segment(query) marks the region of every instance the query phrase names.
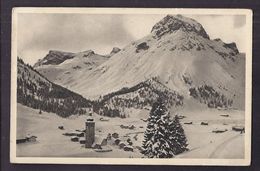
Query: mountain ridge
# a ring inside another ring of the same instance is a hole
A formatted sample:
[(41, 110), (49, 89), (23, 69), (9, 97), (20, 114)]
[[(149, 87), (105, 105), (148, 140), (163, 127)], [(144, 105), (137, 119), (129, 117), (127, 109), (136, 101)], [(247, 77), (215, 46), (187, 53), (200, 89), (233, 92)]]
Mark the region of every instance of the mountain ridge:
[(94, 55), (98, 55), (103, 57), (106, 58), (112, 57), (114, 54), (118, 53), (121, 49), (117, 47), (113, 47), (113, 48), (109, 54), (107, 55), (101, 55), (97, 54), (92, 50), (88, 50), (80, 52), (75, 53), (71, 52), (69, 52), (58, 50), (49, 50), (48, 54), (42, 59), (40, 59), (32, 66), (35, 68), (39, 67), (43, 65), (58, 65), (66, 61), (67, 60), (72, 59), (80, 55), (81, 54), (83, 54), (82, 58), (83, 57), (90, 57)]
[(160, 82), (169, 88), (181, 94), (187, 99), (192, 98), (190, 94), (190, 88), (196, 88), (208, 86), (212, 87), (216, 91), (230, 99), (234, 99), (233, 105), (237, 107), (244, 106), (244, 91), (245, 85), (244, 81), (245, 61), (243, 54), (239, 53), (235, 43), (227, 44), (219, 39), (211, 40), (201, 24), (192, 19), (182, 16), (172, 16), (168, 15), (153, 26), (151, 33), (146, 36), (127, 45), (122, 50), (115, 54), (110, 58), (88, 72), (77, 72), (77, 74), (73, 74), (69, 77), (65, 76), (60, 77), (61, 81), (57, 81), (62, 85), (64, 85), (88, 98), (95, 99), (102, 95), (117, 91), (124, 87), (131, 87), (145, 80), (155, 77), (159, 78)]

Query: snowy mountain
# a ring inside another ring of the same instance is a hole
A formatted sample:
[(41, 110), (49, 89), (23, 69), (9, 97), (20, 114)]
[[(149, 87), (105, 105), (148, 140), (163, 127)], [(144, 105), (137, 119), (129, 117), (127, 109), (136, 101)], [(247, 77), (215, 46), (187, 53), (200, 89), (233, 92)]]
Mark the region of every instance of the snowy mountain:
[(35, 70), (29, 65), (24, 63), (20, 58), (18, 58), (17, 65), (17, 102), (29, 107), (40, 110), (48, 112), (52, 112), (58, 114), (59, 116), (66, 117), (75, 114), (83, 114), (86, 112), (84, 108), (91, 106), (92, 102), (73, 92), (53, 83), (39, 73)]
[(99, 55), (94, 52), (95, 51), (89, 50), (77, 53), (66, 52), (56, 51), (51, 50), (43, 59), (40, 59), (36, 64), (35, 62), (34, 68), (49, 79), (49, 80), (64, 86), (70, 85), (71, 79), (73, 79), (73, 75), (75, 75), (85, 73), (90, 71), (106, 61), (112, 56), (118, 52), (120, 51), (120, 49), (116, 47), (115, 48), (114, 47), (109, 55)]
[[(184, 100), (194, 99), (210, 107), (227, 107), (244, 108), (245, 86), (245, 55), (240, 53), (237, 48), (235, 43), (225, 43), (219, 39), (211, 40), (201, 24), (194, 20), (180, 15), (168, 15), (152, 27), (151, 33), (141, 39), (131, 43), (119, 51), (110, 58), (96, 55), (93, 53), (87, 52), (79, 53), (71, 59), (67, 56), (65, 61), (57, 65), (42, 65), (35, 68), (49, 79), (74, 91), (88, 98), (96, 99), (112, 92), (116, 92), (125, 87), (129, 88), (147, 80), (155, 77), (164, 85), (184, 97)], [(88, 58), (82, 57), (87, 54)]]
[(41, 60), (41, 59), (36, 62), (34, 66), (35, 67), (43, 65), (57, 65), (63, 62), (68, 59), (71, 59), (75, 57), (75, 53), (65, 52), (58, 51), (52, 50), (51, 51), (50, 49), (49, 54), (45, 55), (47, 56), (45, 57)]

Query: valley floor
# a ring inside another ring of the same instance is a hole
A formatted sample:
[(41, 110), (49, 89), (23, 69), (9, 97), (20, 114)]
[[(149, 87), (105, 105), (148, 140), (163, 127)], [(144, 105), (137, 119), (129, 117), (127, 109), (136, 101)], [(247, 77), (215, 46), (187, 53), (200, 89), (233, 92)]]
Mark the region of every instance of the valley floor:
[[(85, 115), (77, 116), (72, 116), (69, 118), (62, 118), (52, 113), (48, 113), (44, 112), (40, 115), (38, 110), (35, 110), (22, 105), (18, 103), (17, 112), (17, 138), (22, 138), (29, 134), (37, 136), (37, 141), (35, 142), (21, 144), (17, 144), (16, 153), (18, 157), (92, 157), (127, 158), (131, 157), (138, 158), (143, 157), (136, 147), (133, 152), (128, 152), (124, 151), (117, 146), (111, 144), (107, 146), (113, 150), (110, 152), (96, 152), (91, 149), (87, 149), (82, 145), (77, 142), (71, 142), (70, 137), (61, 135), (66, 132), (75, 132), (76, 129), (84, 129), (86, 117)], [(201, 111), (184, 112), (179, 114), (187, 117), (181, 120), (189, 145), (189, 151), (183, 153), (175, 157), (178, 158), (244, 158), (244, 135), (239, 132), (232, 131), (232, 126), (239, 125), (244, 125), (244, 111), (238, 111), (234, 110), (222, 111), (210, 109), (206, 109)], [(147, 110), (129, 110), (129, 118), (124, 119), (103, 117), (109, 121), (100, 121), (101, 116), (94, 114), (93, 116), (96, 123), (96, 137), (98, 138), (102, 137), (105, 138), (108, 133), (118, 133), (121, 140), (123, 140), (130, 137), (133, 143), (133, 147), (141, 146), (143, 139), (143, 133), (145, 130), (147, 123), (141, 119), (148, 119), (149, 111)], [(120, 128), (120, 125), (134, 125), (136, 129), (124, 129)], [(227, 131), (223, 133), (213, 133), (212, 131), (217, 129), (227, 129)], [(222, 114), (227, 114), (230, 116), (228, 117), (219, 116)], [(201, 122), (208, 122), (208, 125), (201, 125)], [(57, 129), (60, 126), (64, 126), (64, 130)], [(193, 123), (190, 125), (183, 124), (187, 122), (191, 122)]]

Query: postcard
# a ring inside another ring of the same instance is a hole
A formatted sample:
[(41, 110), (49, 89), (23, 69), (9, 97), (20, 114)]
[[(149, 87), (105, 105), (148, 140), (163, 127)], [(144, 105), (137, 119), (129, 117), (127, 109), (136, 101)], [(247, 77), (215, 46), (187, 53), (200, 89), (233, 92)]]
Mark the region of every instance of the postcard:
[(248, 9), (208, 9), (112, 8), (42, 8), (21, 7), (13, 9), (12, 20), (11, 114), (10, 159), (12, 163), (94, 164), (161, 165), (221, 165), (228, 166), (251, 165), (251, 141), (252, 65), (252, 11)]

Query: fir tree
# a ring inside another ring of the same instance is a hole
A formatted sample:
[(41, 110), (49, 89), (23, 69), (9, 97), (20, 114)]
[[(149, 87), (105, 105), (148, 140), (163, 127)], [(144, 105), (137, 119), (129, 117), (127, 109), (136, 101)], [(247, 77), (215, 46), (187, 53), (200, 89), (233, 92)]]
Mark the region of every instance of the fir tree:
[(144, 135), (143, 148), (142, 154), (143, 154), (149, 157), (153, 157), (155, 155), (151, 152), (153, 152), (152, 147), (154, 143), (154, 135), (156, 130), (155, 126), (156, 122), (160, 117), (161, 112), (159, 111), (162, 110), (160, 107), (162, 104), (161, 105), (159, 101), (157, 102), (155, 102), (152, 107), (149, 118), (148, 119), (148, 124)]
[(187, 141), (184, 132), (183, 128), (181, 126), (177, 117), (176, 116), (172, 122), (170, 119), (169, 114), (163, 100), (161, 99), (160, 99), (154, 103), (150, 113), (150, 115), (148, 119), (148, 124), (145, 132), (143, 144), (141, 153), (150, 158), (171, 158), (180, 153), (186, 150), (187, 150)]
[(184, 130), (181, 125), (179, 121), (179, 119), (177, 115), (175, 115), (174, 120), (169, 123), (169, 135), (170, 133), (169, 140), (171, 141), (171, 145), (174, 155), (176, 155), (188, 150), (187, 146), (188, 146), (187, 140), (185, 135)]

